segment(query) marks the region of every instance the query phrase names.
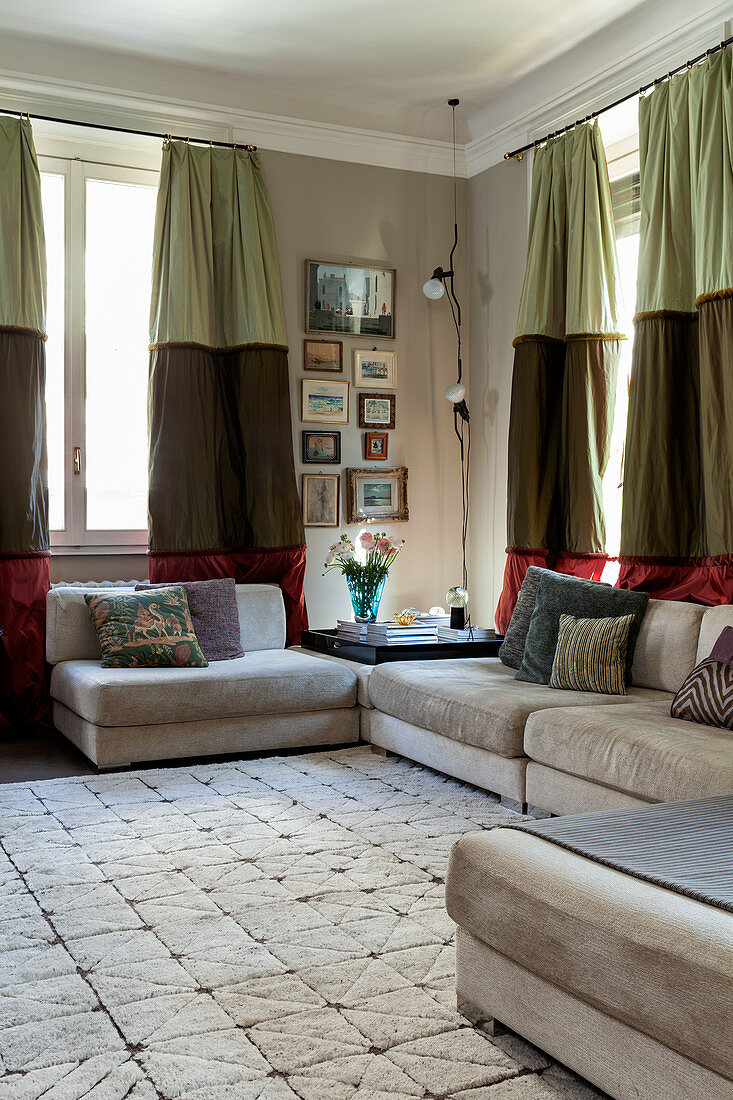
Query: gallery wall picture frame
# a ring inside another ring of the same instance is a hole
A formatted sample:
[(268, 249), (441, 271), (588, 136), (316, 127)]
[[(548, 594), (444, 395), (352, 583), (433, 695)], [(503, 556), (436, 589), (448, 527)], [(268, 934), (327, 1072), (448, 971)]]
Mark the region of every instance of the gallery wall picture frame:
[(302, 430), (302, 460), (304, 464), (341, 464), (341, 431), (312, 431)]
[(377, 263), (360, 264), (349, 261), (307, 259), (305, 281), (305, 331), (341, 335), (395, 339), (395, 292), (396, 270)]
[(305, 423), (316, 423), (349, 424), (349, 396), (350, 386), (349, 382), (320, 379), (301, 378), (301, 420)]
[(386, 389), (396, 389), (396, 363), (397, 357), (395, 352), (380, 350), (375, 348), (371, 350), (361, 349), (354, 349), (353, 355), (354, 361), (354, 383), (358, 388), (379, 390)]
[(389, 436), (388, 432), (366, 432), (364, 438), (364, 459), (371, 460), (386, 461), (388, 457), (388, 448)]
[(378, 393), (359, 393), (359, 428), (394, 429), (396, 421), (396, 394)]
[(303, 473), (302, 478), (302, 512), (304, 527), (337, 527), (339, 523), (340, 485), (340, 474), (313, 474)]
[(407, 490), (408, 471), (405, 466), (391, 469), (363, 469), (349, 468), (345, 470), (346, 484), (346, 500), (347, 522), (352, 523), (366, 522), (407, 521), (409, 517)]
[(312, 339), (304, 338), (303, 369), (307, 371), (314, 371), (339, 373), (343, 373), (343, 342), (338, 340)]

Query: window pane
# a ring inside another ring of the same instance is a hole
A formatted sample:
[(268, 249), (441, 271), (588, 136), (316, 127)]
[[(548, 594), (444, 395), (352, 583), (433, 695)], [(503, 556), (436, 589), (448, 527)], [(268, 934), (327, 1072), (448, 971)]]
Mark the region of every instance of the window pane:
[(64, 439), (65, 260), (65, 176), (41, 172), (42, 201), (47, 255), (47, 329), (48, 339), (46, 345), (46, 392), (49, 501), (49, 526), (52, 531), (64, 530), (65, 524), (64, 471), (65, 448)]
[(88, 179), (86, 186), (86, 246), (85, 269), (86, 328), (86, 509), (88, 530), (141, 530), (147, 528), (147, 420), (148, 322), (151, 287), (152, 250), (156, 187)]

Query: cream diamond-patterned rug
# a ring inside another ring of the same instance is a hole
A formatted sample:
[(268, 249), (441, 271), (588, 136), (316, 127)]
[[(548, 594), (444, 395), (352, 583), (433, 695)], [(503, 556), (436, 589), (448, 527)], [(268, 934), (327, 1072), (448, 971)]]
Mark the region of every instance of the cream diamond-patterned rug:
[(493, 797), (404, 760), (378, 758), (365, 746), (334, 751), (0, 786), (0, 1100), (169, 1100), (413, 1100), (588, 1100), (599, 1095), (510, 1032), (490, 1040), (455, 1011), (453, 926), (444, 909), (443, 890), (449, 848), (463, 834), (498, 824), (508, 816)]

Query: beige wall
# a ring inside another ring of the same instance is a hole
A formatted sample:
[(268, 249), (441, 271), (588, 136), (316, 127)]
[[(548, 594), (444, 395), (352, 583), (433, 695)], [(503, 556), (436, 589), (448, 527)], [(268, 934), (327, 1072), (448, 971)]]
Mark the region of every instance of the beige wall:
[[(436, 265), (446, 266), (452, 239), (452, 182), (444, 177), (264, 151), (263, 158), (272, 203), (280, 260), (290, 354), (292, 420), (298, 486), (303, 472), (336, 472), (336, 466), (301, 465), (300, 389), (304, 332), (304, 274), (306, 258), (374, 261), (396, 268), (396, 341), (344, 337), (344, 374), (337, 377), (353, 382), (352, 349), (379, 346), (397, 351), (396, 429), (390, 433), (388, 466), (407, 465), (410, 522), (386, 525), (389, 532), (408, 540), (386, 588), (381, 609), (388, 615), (406, 605), (428, 606), (444, 602), (446, 589), (460, 579), (460, 487), (457, 442), (453, 434), (450, 407), (442, 395), (446, 386), (455, 380), (455, 339), (446, 300), (429, 303), (421, 293), (422, 284)], [(312, 626), (328, 626), (351, 613), (344, 579), (334, 574), (322, 578), (322, 563), (329, 545), (343, 529), (355, 535), (360, 528), (346, 526), (342, 477), (342, 521), (339, 529), (307, 529), (308, 556), (306, 595)], [(97, 556), (52, 558), (52, 580), (138, 578), (147, 574), (146, 559), (137, 555)], [(350, 424), (342, 427), (342, 468), (363, 466), (363, 431), (357, 427), (357, 397), (351, 385)], [(466, 232), (458, 259), (458, 290), (465, 304), (467, 300), (468, 241)], [(459, 218), (467, 229), (467, 184), (459, 183)]]
[(470, 228), (469, 288), (470, 358), (469, 401), (472, 419), (471, 511), (469, 569), (469, 583), (474, 621), (492, 623), (503, 577), (506, 540), (507, 447), (513, 359), (512, 340), (514, 336), (518, 305), (524, 274), (527, 237), (527, 161), (498, 164), (469, 181)]

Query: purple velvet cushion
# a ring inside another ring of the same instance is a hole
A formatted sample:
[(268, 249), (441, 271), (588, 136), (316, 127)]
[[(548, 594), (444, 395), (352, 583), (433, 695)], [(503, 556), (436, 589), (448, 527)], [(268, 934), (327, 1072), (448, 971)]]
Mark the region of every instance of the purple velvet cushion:
[(709, 656), (711, 660), (714, 660), (729, 665), (733, 665), (733, 627), (727, 626), (723, 630), (717, 640)]
[(203, 654), (210, 663), (244, 656), (241, 641), (235, 582), (233, 578), (221, 578), (204, 581), (187, 581), (136, 585), (136, 590), (140, 591), (155, 588), (169, 587), (173, 584), (185, 591), (196, 636)]

